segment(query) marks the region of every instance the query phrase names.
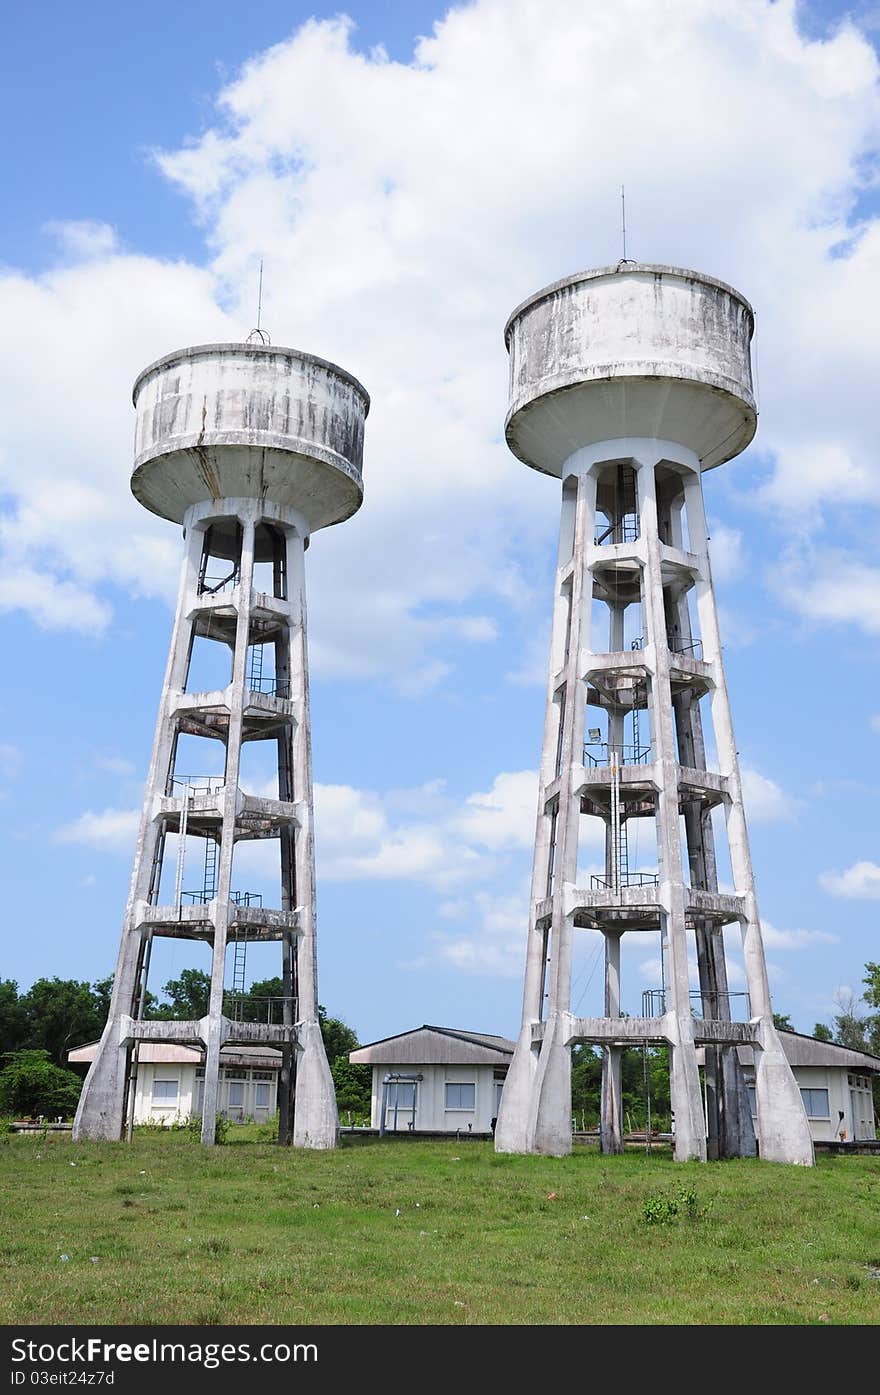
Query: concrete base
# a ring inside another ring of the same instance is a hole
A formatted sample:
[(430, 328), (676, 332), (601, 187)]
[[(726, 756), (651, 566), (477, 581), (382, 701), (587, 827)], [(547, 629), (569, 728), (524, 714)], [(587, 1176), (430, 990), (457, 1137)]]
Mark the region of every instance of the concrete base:
[(120, 1034), (120, 1022), (118, 1018), (110, 1018), (104, 1029), (96, 1056), (89, 1069), (76, 1110), (72, 1136), (75, 1141), (85, 1140), (120, 1141), (123, 1134), (124, 1120), (127, 1049), (117, 1045)]
[(758, 1144), (760, 1157), (764, 1160), (811, 1167), (815, 1160), (811, 1134), (800, 1092), (772, 1022), (766, 1021), (760, 1025), (761, 1046), (754, 1046), (755, 1084), (758, 1120)]
[(537, 1064), (537, 1055), (532, 1047), (530, 1026), (524, 1026), (518, 1039), (510, 1067), (504, 1083), (495, 1132), (495, 1151), (505, 1153), (527, 1153), (532, 1151), (532, 1129), (530, 1125), (533, 1090)]
[(338, 1145), (339, 1125), (334, 1086), (318, 1021), (298, 1025), (298, 1036), (301, 1049), (297, 1052), (296, 1088), (293, 1139), (294, 1146), (315, 1149), (332, 1149)]

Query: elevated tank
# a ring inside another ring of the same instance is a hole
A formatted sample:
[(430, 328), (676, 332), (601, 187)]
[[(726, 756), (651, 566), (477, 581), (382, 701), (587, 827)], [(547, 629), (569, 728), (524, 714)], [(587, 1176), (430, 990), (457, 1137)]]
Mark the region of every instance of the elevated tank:
[(689, 270), (653, 264), (624, 263), (567, 277), (532, 295), (511, 314), (504, 332), (510, 359), (510, 406), (504, 426), (510, 450), (526, 464), (557, 477), (572, 451), (594, 442), (635, 437), (674, 441), (692, 449), (707, 470), (742, 452), (755, 434), (757, 414), (752, 388), (750, 348), (755, 318), (750, 304), (728, 284)]
[(361, 505), (364, 426), (370, 399), (360, 382), (340, 367), (312, 355), (285, 347), (243, 343), (194, 346), (164, 356), (139, 374), (132, 393), (136, 410), (135, 461), (130, 487), (141, 504), (161, 516), (181, 524), (190, 505), (227, 498), (258, 498), (293, 508), (305, 516), (312, 531), (348, 519)]

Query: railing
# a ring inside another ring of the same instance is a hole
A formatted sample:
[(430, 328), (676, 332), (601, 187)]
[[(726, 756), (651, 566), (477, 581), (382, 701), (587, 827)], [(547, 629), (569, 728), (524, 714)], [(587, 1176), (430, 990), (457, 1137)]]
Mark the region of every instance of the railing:
[(246, 682), (246, 686), (252, 691), (282, 698), (290, 698), (290, 684), (277, 681), (273, 675), (264, 677), (249, 677)]
[(668, 647), (671, 652), (679, 654), (689, 654), (694, 658), (698, 660), (702, 659), (702, 640), (685, 640), (678, 637), (668, 635), (667, 638)]
[(232, 590), (240, 583), (240, 570), (236, 567), (227, 577), (205, 576), (200, 578), (198, 590), (198, 594), (218, 594)]
[[(727, 992), (691, 990), (689, 994), (692, 1015), (702, 1020), (741, 1020), (734, 1017), (731, 1007), (731, 999), (745, 999), (745, 1021), (749, 1020), (751, 1013), (749, 995), (747, 991)], [(662, 1016), (666, 1011), (666, 989), (647, 989), (642, 991), (642, 1015), (653, 1017)], [(706, 1019), (703, 1007), (707, 999), (711, 1016)], [(719, 1009), (725, 1011), (726, 1016), (721, 1019)], [(694, 1004), (700, 1006), (698, 1011)]]
[[(608, 743), (598, 742), (585, 743), (584, 750), (584, 758), (586, 763), (593, 767), (609, 767), (612, 762), (612, 757), (616, 757), (616, 765), (621, 766), (644, 765), (651, 763), (652, 747), (636, 745), (608, 746)], [(588, 748), (589, 746), (600, 747), (600, 754), (594, 755)]]
[(271, 1025), (283, 1025), (285, 1020), (285, 1005), (289, 1006), (289, 1018), (291, 1022), (296, 1022), (298, 1014), (298, 1000), (294, 997), (272, 996), (256, 996), (227, 990), (224, 994), (223, 1003), (223, 1014), (236, 1022), (263, 1023)]
[(225, 776), (173, 776), (170, 783), (170, 794), (174, 797), (182, 797), (188, 794), (214, 794), (223, 788), (225, 784)]
[[(620, 887), (636, 887), (655, 886), (659, 884), (659, 879), (657, 873), (635, 872), (621, 872), (619, 879)], [(591, 878), (591, 890), (598, 890), (606, 889), (611, 890), (616, 889), (613, 880), (603, 875), (593, 874)]]
[(638, 514), (632, 513), (615, 520), (602, 530), (595, 533), (594, 538), (594, 545), (599, 546), (605, 545), (611, 534), (619, 532), (620, 536), (611, 538), (611, 544), (618, 543), (630, 543), (638, 540), (640, 532), (639, 518)]
[[(239, 907), (249, 907), (253, 906), (262, 908), (263, 900), (261, 893), (235, 891), (230, 893), (230, 903)], [(201, 891), (182, 891), (181, 896), (187, 899), (189, 904), (209, 904), (216, 896), (216, 891), (205, 889)]]
[(262, 908), (263, 900), (262, 893), (234, 891), (230, 896), (231, 903), (240, 907), (249, 907), (253, 906)]

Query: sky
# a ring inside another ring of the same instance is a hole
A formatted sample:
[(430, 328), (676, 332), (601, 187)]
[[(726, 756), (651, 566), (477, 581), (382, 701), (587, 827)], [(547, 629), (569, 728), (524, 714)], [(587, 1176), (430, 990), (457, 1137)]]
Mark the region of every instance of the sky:
[[(152, 360), (182, 345), (244, 338), (255, 322), (259, 260), (264, 260), (263, 323), (276, 342), (321, 355), (352, 371), (370, 391), (361, 512), (314, 537), (307, 557), (318, 883), (319, 999), (368, 1041), (426, 1023), (517, 1035), (559, 499), (558, 484), (518, 463), (503, 444), (508, 372), (502, 329), (512, 307), (554, 279), (620, 258), (619, 185), (627, 186), (628, 256), (696, 269), (734, 284), (755, 305), (759, 429), (747, 452), (704, 478), (717, 592), (774, 1006), (803, 1031), (830, 1020), (879, 952), (880, 866), (875, 802), (880, 766), (880, 468), (876, 412), (880, 330), (880, 9), (867, 5), (711, 0), (478, 0), (449, 9), (423, 0), (348, 5), (153, 1), (148, 21), (104, 0), (78, 8), (54, 1), (7, 15), (2, 63), (4, 217), (0, 226), (0, 619), (8, 673), (0, 694), (0, 846), (6, 917), (0, 973), (25, 987), (42, 974), (94, 980), (113, 970), (170, 629), (181, 542), (178, 528), (146, 513), (130, 495), (134, 377)], [(656, 935), (625, 938), (622, 1006), (634, 1013), (659, 974)], [(601, 1011), (600, 938), (579, 931), (573, 1009)], [(208, 959), (201, 947), (167, 942), (155, 953), (151, 988)], [(241, 889), (272, 891), (260, 849), (240, 862)], [(243, 773), (252, 788), (271, 777), (257, 751)], [(265, 947), (248, 960), (255, 978), (277, 970)], [(732, 987), (744, 986), (735, 935), (729, 939)]]

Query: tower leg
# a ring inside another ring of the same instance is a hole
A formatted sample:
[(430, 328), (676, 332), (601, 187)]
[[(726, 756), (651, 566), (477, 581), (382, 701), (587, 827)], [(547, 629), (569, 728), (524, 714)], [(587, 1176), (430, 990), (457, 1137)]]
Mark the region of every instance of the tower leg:
[(716, 680), (712, 693), (712, 713), (721, 772), (727, 783), (726, 817), (729, 848), (736, 892), (743, 900), (745, 912), (742, 922), (743, 952), (752, 1023), (759, 1038), (754, 1049), (759, 1154), (763, 1159), (810, 1166), (815, 1161), (812, 1139), (800, 1092), (774, 1026), (743, 803), (740, 771), (722, 659), (718, 621), (712, 582), (701, 480), (698, 476), (686, 483), (691, 550), (701, 559), (700, 575), (696, 589), (705, 660), (715, 663)]
[(294, 834), (294, 864), (296, 892), (300, 905), (300, 935), (295, 956), (298, 1000), (298, 1022), (293, 1141), (296, 1146), (323, 1149), (336, 1147), (340, 1135), (335, 1090), (319, 1024), (317, 985), (317, 952), (315, 910), (315, 874), (312, 811), (313, 805), (303, 539), (291, 534), (288, 544), (288, 557), (295, 622), (291, 635), (291, 692), (299, 717), (293, 736), (292, 761), (294, 783), (298, 798), (299, 825)]
[[(615, 1154), (623, 1152), (622, 1127), (622, 1049), (614, 1046), (605, 1046), (603, 1055), (600, 1130), (600, 1145), (602, 1153)], [(620, 989), (620, 962), (621, 936), (608, 933), (605, 937), (606, 972), (605, 991), (605, 1013), (607, 1017), (619, 1017), (621, 1012)]]

